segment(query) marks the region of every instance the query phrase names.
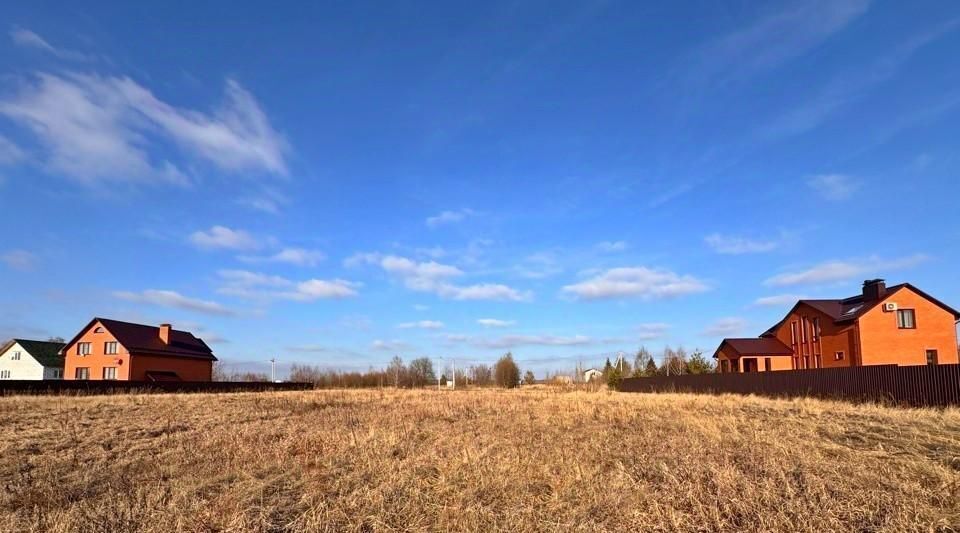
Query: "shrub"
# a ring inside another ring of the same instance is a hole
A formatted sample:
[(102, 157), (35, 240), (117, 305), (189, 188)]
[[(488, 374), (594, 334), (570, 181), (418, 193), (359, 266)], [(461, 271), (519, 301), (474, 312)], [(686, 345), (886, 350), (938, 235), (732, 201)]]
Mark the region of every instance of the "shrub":
[(504, 388), (515, 388), (519, 385), (520, 375), (520, 371), (513, 359), (512, 354), (508, 352), (496, 362), (494, 369), (494, 378), (497, 385)]

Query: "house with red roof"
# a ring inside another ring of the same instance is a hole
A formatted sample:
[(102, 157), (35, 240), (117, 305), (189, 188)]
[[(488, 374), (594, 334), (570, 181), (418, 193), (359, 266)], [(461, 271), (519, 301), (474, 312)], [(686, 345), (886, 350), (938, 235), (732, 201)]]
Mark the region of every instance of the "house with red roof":
[(186, 331), (174, 330), (170, 324), (162, 324), (158, 327), (95, 317), (72, 339), (63, 347), (64, 365), (64, 379), (71, 380), (179, 381), (211, 381), (213, 364), (217, 359), (203, 340)]
[(784, 318), (757, 338), (729, 338), (723, 340), (714, 355), (720, 372), (753, 372), (894, 364), (901, 365), (958, 364), (957, 324), (960, 319), (960, 312), (908, 283), (887, 287), (883, 279), (865, 280), (861, 294), (843, 299), (799, 300)]

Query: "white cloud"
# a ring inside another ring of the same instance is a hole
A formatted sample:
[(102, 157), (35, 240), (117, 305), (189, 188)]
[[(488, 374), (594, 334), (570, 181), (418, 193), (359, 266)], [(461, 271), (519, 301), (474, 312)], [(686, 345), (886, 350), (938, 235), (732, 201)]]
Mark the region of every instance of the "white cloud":
[(640, 340), (655, 340), (664, 337), (671, 326), (665, 323), (647, 323), (638, 325), (636, 329), (638, 332), (637, 338)]
[(625, 241), (604, 241), (597, 244), (596, 247), (597, 250), (604, 253), (611, 253), (622, 252), (626, 250), (629, 246)]
[(444, 328), (445, 326), (443, 322), (430, 320), (421, 320), (421, 321), (401, 323), (397, 325), (398, 328), (403, 329), (422, 329), (435, 330)]
[(184, 296), (176, 291), (149, 289), (141, 292), (117, 291), (113, 293), (117, 298), (133, 302), (180, 309), (214, 315), (229, 316), (237, 314), (220, 304), (215, 302), (192, 298)]
[(759, 307), (780, 307), (793, 305), (798, 301), (807, 298), (804, 296), (793, 294), (784, 294), (780, 295), (776, 295), (757, 298), (752, 305)]
[(0, 260), (9, 268), (21, 271), (28, 271), (32, 270), (36, 267), (37, 259), (36, 255), (25, 250), (11, 250), (0, 255)]
[(231, 229), (220, 225), (211, 227), (208, 231), (197, 231), (191, 234), (189, 238), (190, 242), (199, 248), (206, 249), (247, 250), (252, 250), (260, 248), (260, 243), (252, 235), (245, 231)]
[(755, 240), (743, 237), (724, 235), (716, 233), (708, 236), (703, 240), (717, 253), (733, 255), (755, 253), (760, 253), (772, 251), (778, 247), (779, 243), (775, 241), (767, 241)]
[(452, 280), (465, 274), (459, 268), (434, 262), (417, 262), (403, 257), (373, 253), (360, 253), (349, 258), (343, 263), (348, 267), (363, 264), (375, 264), (393, 277), (399, 279), (410, 290), (435, 294), (441, 298), (457, 300), (484, 300), (525, 301), (530, 299), (532, 295), (501, 284), (455, 285)]
[(239, 259), (250, 262), (261, 262), (284, 263), (304, 267), (311, 267), (315, 266), (326, 259), (326, 255), (319, 250), (315, 250), (300, 248), (285, 248), (274, 254), (266, 256), (243, 256)]
[(514, 272), (521, 277), (529, 279), (542, 279), (554, 276), (563, 272), (557, 261), (552, 253), (544, 252), (540, 252), (526, 256), (521, 264), (514, 268)]
[(638, 267), (621, 267), (607, 270), (594, 277), (581, 282), (563, 287), (563, 292), (583, 300), (635, 297), (646, 299), (667, 298), (703, 292), (709, 289), (703, 282), (690, 275), (679, 275), (670, 271)]
[(150, 91), (128, 78), (75, 73), (61, 75), (39, 73), (22, 81), (20, 91), (13, 96), (0, 100), (0, 113), (28, 128), (44, 147), (45, 166), (49, 172), (66, 176), (88, 185), (104, 182), (164, 182), (184, 185), (191, 182), (175, 163), (150, 154), (160, 145), (170, 143), (178, 145), (184, 154), (207, 161), (223, 170), (231, 172), (251, 171), (287, 175), (285, 154), (288, 150), (285, 140), (273, 129), (254, 98), (233, 80), (227, 80), (224, 101), (216, 111), (209, 114), (175, 107), (157, 99)]
[(744, 319), (736, 317), (721, 318), (707, 327), (704, 331), (704, 335), (718, 337), (739, 334), (748, 326), (748, 322)]
[(764, 284), (770, 286), (784, 286), (818, 284), (851, 280), (860, 277), (874, 277), (888, 271), (912, 268), (928, 260), (928, 256), (921, 254), (916, 254), (911, 256), (895, 259), (882, 259), (875, 256), (863, 259), (840, 261), (828, 261), (814, 266), (806, 270), (779, 274), (766, 280)]
[(414, 304), (413, 307), (415, 310), (423, 312), (429, 310), (430, 308), (429, 306), (421, 304)]
[(844, 200), (850, 197), (859, 189), (860, 185), (858, 181), (848, 175), (840, 174), (824, 174), (822, 175), (812, 176), (806, 183), (824, 198), (831, 201), (839, 201)]
[(25, 156), (24, 151), (11, 141), (1, 135), (0, 136), (0, 165), (9, 165), (21, 161)]
[(448, 342), (459, 343), (466, 343), (483, 349), (508, 349), (523, 346), (551, 346), (555, 347), (588, 345), (598, 343), (595, 339), (582, 335), (566, 336), (538, 335), (511, 335), (495, 338), (480, 338), (463, 335), (452, 334), (445, 337)]
[(483, 318), (475, 321), (480, 325), (486, 328), (504, 328), (512, 326), (516, 324), (516, 321), (508, 320), (504, 320), (489, 318)]
[(281, 299), (297, 301), (313, 301), (321, 299), (339, 299), (356, 296), (358, 288), (361, 284), (340, 279), (327, 280), (313, 279), (297, 282), (282, 277), (241, 270), (222, 270), (217, 273), (225, 283), (217, 291), (222, 294), (244, 298), (269, 300), (274, 299)]
[(371, 344), (371, 349), (379, 351), (394, 351), (392, 352), (405, 351), (411, 349), (411, 345), (403, 341), (394, 339), (392, 340), (384, 340), (376, 339)]
[(434, 228), (442, 225), (461, 222), (466, 218), (470, 216), (475, 216), (476, 212), (468, 208), (465, 208), (453, 211), (448, 210), (434, 216), (428, 217), (425, 222), (428, 227)]
[(247, 207), (254, 210), (275, 215), (281, 214), (283, 206), (290, 202), (290, 198), (278, 191), (271, 188), (266, 187), (259, 191), (240, 198), (236, 201), (239, 205)]
[(10, 32), (11, 40), (18, 46), (26, 48), (34, 48), (49, 53), (62, 59), (85, 61), (91, 59), (89, 56), (78, 52), (62, 49), (53, 46), (39, 35), (32, 31), (27, 29), (14, 27)]

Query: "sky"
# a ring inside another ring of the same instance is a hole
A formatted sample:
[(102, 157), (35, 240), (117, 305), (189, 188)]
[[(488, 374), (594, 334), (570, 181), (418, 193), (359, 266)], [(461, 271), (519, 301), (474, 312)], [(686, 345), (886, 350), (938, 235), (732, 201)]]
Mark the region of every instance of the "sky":
[(438, 366), (490, 363), (507, 350), (539, 376), (646, 347), (658, 354), (666, 345), (712, 353), (723, 337), (760, 335), (802, 297), (835, 298), (858, 294), (864, 278), (912, 283), (953, 306), (960, 306), (960, 223), (955, 215), (960, 194), (960, 4), (951, 0), (914, 2), (825, 0), (778, 2), (329, 2), (264, 4), (253, 2), (85, 2), (83, 8), (38, 1), (8, 5), (0, 16), (0, 185), (0, 337), (71, 337), (94, 316), (187, 328), (208, 342), (227, 369), (265, 369), (267, 359), (347, 370), (384, 366), (393, 357), (433, 357)]

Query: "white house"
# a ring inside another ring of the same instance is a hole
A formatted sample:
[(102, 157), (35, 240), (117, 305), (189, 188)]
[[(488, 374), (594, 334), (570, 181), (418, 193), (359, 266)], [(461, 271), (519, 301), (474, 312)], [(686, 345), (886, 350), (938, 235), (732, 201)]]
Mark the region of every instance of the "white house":
[(64, 343), (27, 340), (21, 339), (13, 339), (0, 349), (0, 380), (54, 380), (63, 378), (64, 362), (64, 357), (58, 352), (64, 347)]
[(583, 377), (585, 382), (590, 382), (595, 379), (600, 380), (602, 376), (602, 372), (594, 368), (590, 368), (584, 372)]

